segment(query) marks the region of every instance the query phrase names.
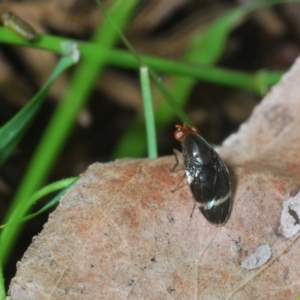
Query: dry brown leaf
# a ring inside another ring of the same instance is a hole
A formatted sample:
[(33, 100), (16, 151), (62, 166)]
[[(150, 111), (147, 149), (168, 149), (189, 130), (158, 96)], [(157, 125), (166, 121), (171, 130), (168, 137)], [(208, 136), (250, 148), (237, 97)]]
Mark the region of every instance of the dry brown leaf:
[(199, 212), (195, 212), (191, 220), (190, 215), (193, 205), (192, 196), (188, 186), (171, 192), (182, 177), (182, 171), (169, 172), (175, 161), (173, 156), (152, 160), (122, 160), (106, 164), (94, 164), (82, 176), (78, 183), (69, 190), (39, 236), (33, 242), (18, 265), (18, 271), (10, 286), (10, 299), (210, 299), (295, 299), (300, 293), (300, 269), (298, 265), (300, 217), (300, 176), (298, 171), (300, 163), (299, 115), (300, 105), (300, 59), (291, 70), (255, 110), (249, 121), (242, 126), (238, 133), (229, 137), (219, 151), (226, 160), (231, 172), (234, 202), (231, 218), (225, 226), (218, 228), (208, 223)]
[(140, 8), (139, 14), (134, 17), (131, 23), (131, 28), (135, 31), (144, 33), (154, 29), (159, 24), (163, 22), (175, 11), (182, 6), (188, 3), (190, 1), (182, 0), (171, 0), (155, 1), (149, 0), (151, 1), (143, 2)]
[[(157, 36), (150, 36), (150, 39), (142, 30), (141, 34), (138, 30), (134, 30), (136, 26), (134, 25), (132, 30), (128, 30), (127, 36), (135, 48), (143, 54), (150, 54), (168, 58), (182, 58), (183, 54), (189, 46), (192, 37), (202, 34), (214, 20), (223, 15), (229, 10), (229, 6), (225, 5), (217, 5), (201, 11), (180, 22), (171, 29)], [(136, 19), (139, 21), (143, 18), (138, 15)], [(139, 23), (139, 24), (143, 30), (143, 23)], [(156, 24), (157, 27), (160, 24)]]
[[(142, 107), (142, 103), (140, 86), (137, 81), (133, 78), (128, 76), (128, 74), (123, 74), (113, 69), (108, 68), (103, 72), (104, 76), (98, 82), (97, 86), (107, 95), (113, 100), (125, 107), (129, 107), (134, 109), (137, 111), (141, 111)], [(117, 89), (116, 86), (116, 82), (118, 82)]]

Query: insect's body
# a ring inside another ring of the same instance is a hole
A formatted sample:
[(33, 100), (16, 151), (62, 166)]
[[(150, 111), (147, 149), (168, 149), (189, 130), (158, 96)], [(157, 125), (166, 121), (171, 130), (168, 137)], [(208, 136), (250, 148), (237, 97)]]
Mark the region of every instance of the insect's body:
[(217, 226), (221, 226), (225, 224), (229, 218), (231, 207), (231, 195), (229, 175), (228, 170), (218, 154), (216, 152), (197, 132), (196, 128), (187, 126), (176, 125), (177, 129), (174, 134), (175, 138), (181, 142), (183, 158), (186, 168), (186, 175), (197, 206), (207, 220)]
[(29, 41), (34, 41), (37, 37), (38, 35), (32, 27), (26, 22), (11, 12), (7, 11), (5, 11), (0, 14), (0, 21), (3, 25), (4, 26), (12, 30), (18, 34), (20, 36), (25, 39)]

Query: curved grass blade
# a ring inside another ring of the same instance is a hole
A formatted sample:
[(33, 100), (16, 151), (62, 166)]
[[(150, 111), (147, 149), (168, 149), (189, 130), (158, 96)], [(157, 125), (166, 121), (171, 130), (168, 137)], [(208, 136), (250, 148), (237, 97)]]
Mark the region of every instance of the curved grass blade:
[(27, 128), (30, 123), (38, 111), (40, 107), (43, 102), (45, 95), (52, 84), (58, 76), (75, 63), (71, 56), (66, 56), (61, 58), (55, 69), (47, 81), (39, 91), (26, 106), (19, 111), (13, 118), (0, 128), (0, 166), (12, 152), (21, 139)]
[[(0, 229), (10, 226), (19, 224), (29, 220), (45, 211), (59, 202), (60, 199), (72, 185), (74, 185), (78, 179), (78, 177), (70, 178), (61, 180), (50, 184), (44, 187), (32, 195), (28, 200), (26, 204), (27, 207), (20, 207), (20, 209), (17, 207), (6, 224), (0, 225)], [(51, 200), (38, 211), (21, 218), (18, 216), (23, 214), (23, 210), (27, 210), (27, 209), (45, 196), (56, 191), (60, 190), (64, 189), (60, 192)]]

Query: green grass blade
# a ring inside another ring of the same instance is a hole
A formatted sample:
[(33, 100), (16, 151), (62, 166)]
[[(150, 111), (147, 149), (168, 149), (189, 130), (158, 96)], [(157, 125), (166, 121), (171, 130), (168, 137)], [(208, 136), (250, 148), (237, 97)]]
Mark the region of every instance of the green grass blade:
[[(239, 88), (247, 89), (261, 96), (264, 95), (268, 88), (278, 82), (284, 73), (283, 71), (267, 71), (265, 70), (252, 73), (248, 73), (240, 71), (230, 70), (218, 67), (200, 64), (177, 61), (143, 55), (142, 58), (146, 65), (156, 72), (167, 74), (178, 75), (182, 77), (191, 77), (191, 78), (224, 85)], [(134, 56), (130, 53), (120, 50), (115, 50), (110, 52), (108, 59), (109, 64), (120, 68), (120, 66), (132, 69), (137, 69), (139, 65)], [(179, 115), (177, 111), (175, 115)], [(182, 119), (181, 115), (179, 118)]]
[(65, 184), (65, 188), (60, 192), (50, 201), (44, 206), (39, 210), (36, 212), (26, 216), (22, 218), (22, 222), (28, 221), (29, 220), (39, 215), (47, 210), (58, 203), (62, 196), (64, 196), (64, 195), (69, 188), (75, 184), (78, 179), (79, 178), (70, 178), (69, 177), (68, 182), (64, 183)]
[(147, 141), (148, 149), (148, 157), (151, 158), (157, 158), (157, 146), (156, 139), (155, 124), (154, 111), (152, 101), (151, 88), (149, 75), (148, 68), (146, 67), (141, 67), (140, 70), (141, 87), (142, 93), (144, 113), (145, 118), (146, 130)]
[[(185, 77), (190, 77), (201, 80), (225, 85), (235, 87), (247, 89), (261, 96), (275, 83), (280, 79), (283, 72), (259, 71), (255, 73), (248, 73), (239, 71), (229, 70), (200, 63), (194, 63), (177, 61), (144, 55), (141, 55), (138, 60), (134, 54), (127, 51), (115, 49), (111, 49), (107, 54), (106, 64), (115, 66), (134, 69), (139, 69), (141, 65), (141, 61), (152, 70), (165, 74), (179, 75)], [(42, 35), (38, 41), (34, 45), (36, 48), (49, 50), (59, 54), (65, 54), (61, 44), (72, 41), (64, 38), (47, 35)], [(77, 41), (83, 60), (98, 63), (100, 58), (98, 54), (105, 50), (104, 46), (90, 42)], [(0, 27), (0, 42), (24, 46), (28, 46), (24, 40), (17, 37), (12, 32), (6, 32), (8, 29)], [(179, 106), (175, 111), (175, 115), (182, 121), (182, 110)], [(3, 38), (2, 32), (6, 36), (8, 38)], [(261, 80), (261, 73), (263, 73), (263, 80)], [(12, 33), (15, 39), (11, 38)]]
[[(57, 108), (48, 126), (19, 188), (13, 201), (12, 205), (4, 222), (7, 222), (15, 207), (17, 207), (19, 202), (26, 201), (38, 188), (44, 181), (48, 175), (56, 159), (65, 143), (70, 132), (76, 120), (77, 115), (86, 102), (90, 93), (91, 92), (98, 77), (106, 64), (106, 58), (111, 48), (116, 42), (118, 37), (111, 29), (110, 23), (104, 21), (94, 34), (93, 41), (103, 45), (100, 52), (96, 52), (91, 55), (97, 56), (97, 64), (90, 61), (82, 61), (78, 66), (73, 76), (68, 92)], [(123, 28), (130, 19), (133, 10), (138, 2), (137, 0), (132, 0), (128, 1), (122, 0), (115, 0), (111, 8), (110, 12), (119, 26)], [(0, 243), (2, 250), (2, 262), (5, 263), (12, 247), (21, 229), (19, 225), (4, 228), (10, 231), (3, 231), (0, 238)], [(23, 215), (27, 212), (24, 211)]]
[(5, 300), (6, 298), (5, 283), (4, 285), (5, 281), (3, 276), (3, 272), (1, 264), (0, 265), (0, 300)]
[[(184, 118), (184, 113), (177, 105), (172, 95), (160, 82), (157, 75), (151, 70), (147, 66), (147, 70), (141, 55), (135, 51), (135, 50), (125, 36), (111, 17), (107, 12), (99, 0), (95, 0), (101, 8), (106, 17), (111, 23), (115, 30), (119, 35), (122, 40), (128, 49), (130, 50), (139, 66), (140, 66), (140, 75), (142, 87), (143, 100), (145, 121), (146, 126), (148, 151), (148, 157), (157, 157), (157, 150), (156, 141), (155, 126), (150, 86), (149, 75), (150, 73), (150, 78), (154, 81), (156, 85), (163, 95), (165, 96), (166, 100), (170, 105), (179, 118)], [(148, 127), (152, 125), (152, 128)]]

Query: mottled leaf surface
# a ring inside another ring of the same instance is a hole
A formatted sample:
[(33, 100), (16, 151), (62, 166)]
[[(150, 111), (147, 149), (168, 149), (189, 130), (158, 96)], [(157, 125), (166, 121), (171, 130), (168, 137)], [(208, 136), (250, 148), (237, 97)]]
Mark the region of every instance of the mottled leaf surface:
[(193, 201), (188, 184), (172, 192), (182, 178), (183, 170), (169, 172), (175, 162), (173, 156), (152, 160), (121, 160), (106, 164), (94, 164), (82, 175), (80, 180), (67, 193), (39, 236), (35, 238), (19, 264), (16, 277), (12, 280), (9, 299), (210, 299), (295, 299), (300, 293), (299, 241), (300, 219), (300, 117), (300, 61), (298, 60), (292, 69), (254, 111), (249, 121), (242, 125), (238, 133), (229, 137), (218, 151), (227, 163), (231, 174), (234, 203), (231, 218), (225, 226), (218, 228), (208, 223), (197, 210), (190, 219)]

